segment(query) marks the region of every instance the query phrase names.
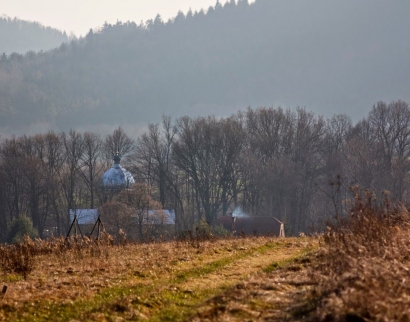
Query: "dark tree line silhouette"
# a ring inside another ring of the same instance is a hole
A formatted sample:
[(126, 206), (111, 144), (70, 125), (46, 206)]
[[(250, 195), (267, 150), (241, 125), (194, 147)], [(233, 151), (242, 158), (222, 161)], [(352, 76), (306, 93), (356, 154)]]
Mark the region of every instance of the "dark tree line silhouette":
[(183, 117), (175, 119), (164, 117), (162, 123), (149, 125), (145, 133), (132, 139), (121, 127), (104, 138), (95, 133), (74, 131), (14, 137), (3, 139), (0, 148), (0, 237), (5, 238), (11, 222), (22, 215), (29, 217), (42, 237), (47, 224), (57, 226), (59, 234), (65, 234), (69, 224), (68, 210), (75, 208), (97, 208), (103, 205), (103, 195), (100, 189), (101, 175), (111, 165), (113, 152), (122, 151), (124, 164), (133, 174), (139, 185), (146, 184), (152, 197), (162, 208), (175, 210), (177, 230), (191, 229), (202, 220), (210, 222), (220, 216), (229, 215), (238, 207), (250, 215), (275, 217), (284, 222), (290, 233), (309, 232), (311, 228), (322, 230), (325, 220), (344, 215), (352, 196), (348, 189), (355, 187), (367, 188), (371, 197), (388, 196), (392, 202), (408, 203), (410, 199), (410, 107), (405, 101), (394, 101), (390, 103), (380, 102), (375, 104), (367, 117), (354, 124), (349, 116), (342, 114), (326, 119), (304, 109), (261, 108), (249, 109), (226, 118), (208, 117)]

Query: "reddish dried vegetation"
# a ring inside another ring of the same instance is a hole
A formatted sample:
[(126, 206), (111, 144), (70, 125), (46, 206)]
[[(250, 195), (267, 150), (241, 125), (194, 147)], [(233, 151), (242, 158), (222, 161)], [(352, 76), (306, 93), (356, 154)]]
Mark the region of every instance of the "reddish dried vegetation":
[[(408, 209), (402, 206), (392, 207), (386, 198), (382, 205), (377, 205), (369, 192), (362, 198), (356, 193), (355, 204), (348, 219), (339, 221), (337, 225), (330, 227), (324, 235), (322, 247), (317, 255), (317, 264), (310, 268), (313, 280), (317, 282), (317, 287), (309, 294), (307, 311), (311, 311), (309, 315), (315, 320), (328, 321), (410, 321), (410, 214)], [(299, 316), (304, 315), (299, 312)]]

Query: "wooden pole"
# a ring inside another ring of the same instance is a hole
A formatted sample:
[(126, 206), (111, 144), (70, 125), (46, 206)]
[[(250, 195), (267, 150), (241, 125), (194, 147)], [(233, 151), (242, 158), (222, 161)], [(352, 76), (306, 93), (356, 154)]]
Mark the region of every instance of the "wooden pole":
[(90, 234), (90, 239), (96, 227), (97, 227), (97, 240), (99, 240), (101, 236), (101, 232), (106, 230), (99, 215)]
[(77, 216), (78, 215), (74, 214), (74, 218), (72, 222), (66, 237), (65, 240), (66, 242), (69, 237), (72, 229), (74, 226), (74, 234), (76, 238), (77, 236), (77, 228), (80, 233), (82, 238), (84, 238), (83, 234), (82, 233), (81, 229), (78, 222)]

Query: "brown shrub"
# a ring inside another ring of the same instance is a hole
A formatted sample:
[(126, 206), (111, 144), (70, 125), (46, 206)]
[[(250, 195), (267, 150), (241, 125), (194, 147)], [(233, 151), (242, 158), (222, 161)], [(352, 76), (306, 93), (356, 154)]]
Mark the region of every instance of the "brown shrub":
[[(0, 270), (6, 274), (19, 274), (26, 278), (31, 273), (34, 268), (36, 256), (51, 254), (55, 255), (57, 259), (61, 259), (61, 262), (66, 262), (68, 258), (76, 260), (81, 260), (86, 257), (95, 257), (108, 256), (107, 248), (113, 245), (113, 237), (103, 231), (99, 240), (92, 240), (86, 237), (80, 239), (73, 235), (69, 238), (54, 238), (46, 240), (37, 239), (32, 239), (27, 236), (21, 242), (10, 245), (0, 245)], [(66, 256), (69, 254), (73, 256)]]
[(318, 264), (312, 270), (311, 275), (318, 285), (313, 294), (313, 298), (317, 305), (315, 313), (315, 319), (330, 321), (344, 321), (353, 318), (360, 320), (381, 321), (410, 321), (410, 251), (410, 215), (408, 209), (402, 206), (392, 207), (386, 198), (381, 205), (377, 205), (370, 193), (366, 192), (364, 196), (356, 193), (355, 203), (349, 216), (335, 225), (329, 226), (323, 237), (321, 251), (317, 254)]
[(26, 279), (27, 275), (33, 270), (34, 264), (35, 249), (34, 249), (30, 239), (26, 239), (22, 242), (16, 244), (5, 246), (0, 246), (0, 266), (1, 270), (5, 273), (14, 273), (22, 275)]

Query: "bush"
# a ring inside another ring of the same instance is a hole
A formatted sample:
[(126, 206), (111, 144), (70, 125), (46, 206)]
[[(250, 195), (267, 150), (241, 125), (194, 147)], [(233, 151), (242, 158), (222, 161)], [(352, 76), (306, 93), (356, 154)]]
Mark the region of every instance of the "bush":
[(223, 227), (222, 223), (221, 225), (213, 226), (212, 228), (212, 232), (214, 236), (221, 238), (225, 238), (231, 235), (232, 233)]
[(3, 272), (8, 273), (12, 273), (21, 274), (25, 279), (29, 273), (33, 270), (34, 265), (35, 249), (33, 246), (33, 242), (28, 237), (25, 240), (19, 243), (11, 245), (0, 246), (0, 267)]
[(17, 243), (23, 241), (24, 237), (27, 236), (31, 238), (37, 238), (39, 235), (37, 230), (33, 225), (33, 221), (32, 223), (31, 219), (24, 215), (20, 215), (20, 216), (14, 219), (13, 220), (10, 225), (10, 228), (7, 235), (7, 242), (10, 243)]
[(213, 237), (212, 230), (211, 226), (204, 220), (201, 220), (196, 228), (196, 232), (197, 238), (199, 238), (203, 240), (208, 240), (212, 238)]
[(348, 316), (364, 321), (410, 321), (410, 313), (408, 309), (410, 305), (410, 286), (406, 281), (410, 281), (410, 215), (409, 210), (402, 206), (393, 209), (388, 202), (378, 206), (367, 191), (365, 199), (356, 194), (356, 202), (351, 211), (350, 215), (333, 226), (329, 226), (323, 237), (324, 244), (317, 256), (318, 265), (312, 268), (311, 273), (318, 285), (312, 295), (318, 305), (314, 314), (318, 320), (337, 321), (346, 320)]

